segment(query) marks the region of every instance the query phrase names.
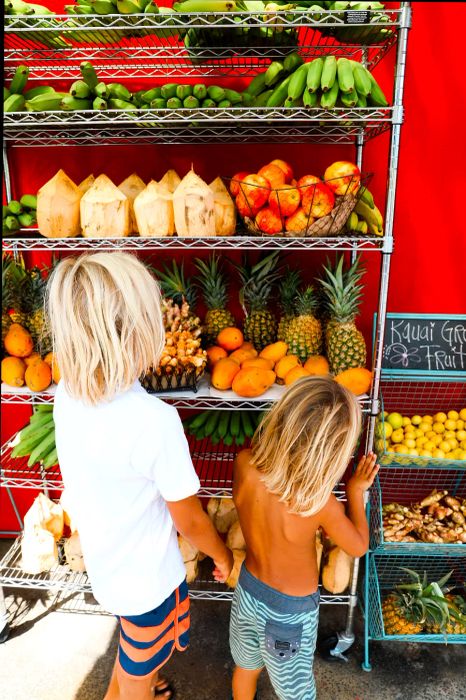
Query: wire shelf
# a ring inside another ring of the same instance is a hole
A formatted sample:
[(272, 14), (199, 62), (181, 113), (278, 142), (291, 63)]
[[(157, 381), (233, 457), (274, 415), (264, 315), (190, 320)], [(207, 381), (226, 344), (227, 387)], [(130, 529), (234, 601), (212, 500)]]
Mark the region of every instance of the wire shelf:
[(390, 379), (382, 375), (381, 388), (381, 394), (383, 398), (383, 410), (390, 412), (397, 411), (407, 416), (435, 413), (440, 411), (459, 410), (466, 407), (466, 373), (460, 373), (457, 378), (446, 378), (431, 373), (423, 377), (412, 377), (406, 376), (402, 378), (396, 377)]
[(402, 634), (391, 635), (386, 633), (382, 613), (382, 602), (397, 584), (408, 582), (410, 577), (400, 568), (405, 567), (418, 572), (422, 577), (424, 570), (429, 577), (429, 581), (437, 581), (450, 571), (453, 571), (447, 586), (457, 586), (464, 591), (464, 582), (466, 578), (466, 558), (451, 558), (447, 555), (441, 558), (437, 557), (430, 557), (420, 554), (400, 554), (395, 557), (389, 556), (370, 555), (367, 575), (369, 579), (369, 596), (366, 602), (366, 611), (369, 629), (369, 639), (376, 640), (431, 643), (466, 643), (466, 634), (456, 634), (448, 635), (423, 633), (402, 635)]
[(342, 236), (315, 238), (271, 236), (267, 237), (237, 235), (230, 237), (217, 236), (204, 238), (165, 237), (159, 238), (131, 237), (112, 239), (69, 238), (53, 239), (38, 237), (38, 230), (23, 229), (21, 238), (2, 238), (2, 248), (6, 251), (53, 251), (110, 250), (147, 251), (163, 249), (182, 250), (210, 249), (221, 250), (257, 250), (261, 249), (300, 250), (351, 250), (378, 251), (384, 246), (385, 237), (356, 237)]
[[(391, 10), (387, 13), (389, 21), (380, 26), (387, 33), (379, 40), (361, 37), (371, 24), (346, 25), (341, 12), (323, 11), (318, 14), (294, 10), (277, 12), (270, 15), (247, 13), (181, 13), (166, 15), (62, 15), (39, 17), (5, 16), (5, 65), (9, 76), (18, 62), (32, 61), (31, 79), (75, 78), (79, 76), (79, 61), (90, 60), (102, 65), (99, 72), (102, 79), (109, 78), (181, 77), (238, 75), (245, 76), (253, 75), (270, 60), (281, 58), (297, 48), (304, 59), (331, 54), (356, 60), (365, 58), (369, 67), (374, 67), (396, 42), (403, 19), (403, 10)], [(349, 28), (353, 34), (352, 40), (341, 43), (329, 33), (348, 32)], [(186, 49), (182, 37), (189, 33), (190, 49)]]
[(461, 470), (455, 469), (439, 471), (434, 469), (407, 468), (393, 469), (388, 467), (380, 471), (373, 486), (370, 491), (369, 499), (370, 521), (370, 546), (373, 551), (386, 553), (393, 552), (422, 553), (440, 556), (466, 555), (466, 543), (430, 543), (421, 541), (411, 542), (399, 542), (387, 541), (384, 536), (382, 506), (391, 503), (397, 503), (404, 506), (409, 506), (424, 499), (435, 489), (447, 490), (449, 495), (458, 498), (466, 498), (466, 469)]
[(84, 145), (122, 145), (152, 143), (232, 143), (241, 142), (260, 143), (281, 142), (298, 143), (303, 142), (352, 144), (357, 136), (363, 136), (366, 141), (386, 131), (397, 118), (393, 107), (337, 108), (332, 110), (295, 108), (217, 108), (171, 110), (167, 109), (134, 111), (118, 110), (92, 111), (9, 112), (4, 114), (4, 139), (7, 145), (19, 146)]

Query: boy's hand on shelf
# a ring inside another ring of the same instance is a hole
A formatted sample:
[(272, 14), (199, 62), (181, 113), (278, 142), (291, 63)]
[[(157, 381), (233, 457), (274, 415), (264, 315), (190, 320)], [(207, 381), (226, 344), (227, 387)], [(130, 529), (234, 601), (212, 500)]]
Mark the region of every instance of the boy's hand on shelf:
[(376, 457), (375, 453), (371, 452), (361, 458), (354, 473), (349, 480), (347, 486), (347, 492), (354, 492), (359, 491), (363, 492), (370, 488), (380, 468), (378, 464), (376, 464)]
[(226, 555), (224, 559), (214, 561), (215, 567), (213, 571), (213, 575), (215, 580), (221, 583), (226, 582), (232, 570), (233, 566), (233, 555), (230, 549), (226, 549)]

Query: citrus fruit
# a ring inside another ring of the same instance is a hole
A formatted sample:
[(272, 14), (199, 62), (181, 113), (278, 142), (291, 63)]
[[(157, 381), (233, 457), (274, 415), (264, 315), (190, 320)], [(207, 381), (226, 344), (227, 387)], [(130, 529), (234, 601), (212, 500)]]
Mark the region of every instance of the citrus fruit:
[(391, 441), (394, 443), (401, 443), (404, 438), (404, 434), (402, 430), (398, 429), (399, 430), (394, 430), (391, 436)]
[(454, 431), (445, 431), (443, 434), (443, 439), (456, 438), (456, 432)]
[(458, 455), (458, 459), (462, 460), (466, 460), (466, 450), (462, 450), (462, 452)]
[(456, 439), (458, 439), (460, 441), (466, 440), (466, 431), (464, 430), (458, 430), (456, 433)]
[(450, 446), (452, 450), (455, 450), (459, 445), (458, 441), (454, 438), (449, 438), (447, 441)]
[(434, 458), (438, 458), (442, 459), (445, 458), (445, 452), (438, 448), (433, 451), (432, 455)]
[(403, 417), (402, 419), (402, 423), (403, 427), (410, 425), (411, 425), (411, 419), (408, 417)]
[(419, 454), (418, 450), (416, 449), (410, 449), (408, 453), (411, 456), (418, 456)]
[(459, 415), (457, 411), (453, 410), (452, 410), (447, 413), (448, 420), (449, 419), (455, 421), (456, 421), (459, 419)]
[(414, 439), (408, 438), (410, 439), (405, 439), (405, 443), (404, 443), (409, 449), (413, 449), (416, 447), (416, 443)]
[(462, 440), (461, 444), (460, 442), (460, 447), (464, 450), (466, 450), (466, 438), (465, 440)]
[(449, 443), (450, 442), (443, 440), (438, 447), (446, 453), (451, 451), (451, 447)]
[(441, 433), (445, 431), (446, 427), (446, 423), (439, 422), (435, 422), (432, 427), (433, 431), (437, 433)]
[(420, 456), (425, 457), (432, 457), (432, 453), (429, 451), (424, 449), (420, 451)]
[(415, 436), (416, 438), (420, 438), (424, 436), (424, 435), (423, 431), (417, 428), (415, 431)]
[[(393, 432), (393, 428), (390, 423), (384, 423), (382, 426), (382, 431), (381, 436), (385, 435), (385, 438), (388, 439), (390, 438)], [(465, 439), (466, 437), (466, 431), (465, 433)]]
[(447, 415), (446, 414), (442, 412), (437, 412), (439, 413), (435, 414), (433, 418), (434, 422), (440, 422), (444, 423), (447, 419)]
[(411, 423), (414, 425), (419, 425), (422, 421), (422, 420), (421, 416), (417, 415), (416, 415), (411, 418)]
[(463, 430), (465, 427), (465, 421), (464, 421), (460, 419), (456, 421), (456, 430)]
[(447, 419), (444, 424), (446, 430), (455, 430), (456, 428), (456, 420), (454, 419)]
[(419, 429), (422, 430), (423, 433), (425, 433), (430, 430), (431, 430), (431, 424), (423, 420), (419, 425)]
[(431, 441), (427, 441), (423, 446), (424, 450), (427, 450), (431, 452), (437, 446)]
[(437, 446), (442, 442), (443, 436), (439, 435), (435, 435), (437, 436), (431, 438), (431, 442), (432, 442)]
[(398, 429), (402, 427), (403, 423), (403, 418), (401, 414), (396, 412), (393, 412), (388, 415), (387, 419), (388, 423), (392, 426), (393, 430), (397, 431)]
[(464, 421), (466, 422), (466, 408), (464, 408), (459, 411), (459, 418)]
[(409, 449), (405, 444), (399, 444), (394, 447), (396, 453), (407, 454), (407, 453)]
[(432, 416), (428, 415), (426, 415), (422, 417), (422, 421), (430, 423), (433, 423), (433, 419)]
[(416, 443), (417, 447), (421, 447), (428, 441), (427, 437), (423, 436), (425, 437), (420, 437), (416, 439)]
[(426, 432), (425, 435), (429, 440), (435, 437), (437, 434), (435, 431), (431, 430), (430, 430)]

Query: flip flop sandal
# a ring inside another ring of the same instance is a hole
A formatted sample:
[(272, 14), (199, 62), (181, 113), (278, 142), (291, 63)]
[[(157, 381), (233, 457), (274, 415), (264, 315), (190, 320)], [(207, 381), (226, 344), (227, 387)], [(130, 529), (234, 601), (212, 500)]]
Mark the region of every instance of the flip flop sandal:
[(173, 686), (169, 682), (165, 681), (161, 681), (159, 685), (154, 687), (154, 697), (156, 698), (162, 696), (167, 693), (171, 694), (164, 700), (172, 700), (175, 698), (176, 692)]

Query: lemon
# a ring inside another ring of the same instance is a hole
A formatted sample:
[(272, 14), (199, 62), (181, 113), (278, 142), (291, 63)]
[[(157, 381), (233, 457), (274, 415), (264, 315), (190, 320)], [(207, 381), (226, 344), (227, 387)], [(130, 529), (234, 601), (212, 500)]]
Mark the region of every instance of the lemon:
[[(422, 430), (418, 429), (416, 429), (415, 432), (415, 436), (416, 438), (420, 438), (424, 437), (424, 434)], [(466, 434), (465, 437), (466, 439)]]
[(445, 431), (447, 425), (441, 422), (435, 422), (432, 427), (433, 431), (437, 433), (441, 433)]
[(406, 444), (402, 444), (397, 444), (394, 449), (396, 453), (407, 454), (409, 449)]
[(416, 439), (416, 445), (417, 447), (421, 447), (428, 441), (427, 437), (423, 436)]
[(466, 431), (464, 430), (457, 430), (456, 434), (456, 438), (459, 442), (460, 441), (466, 440)]
[(432, 456), (435, 458), (437, 458), (441, 459), (445, 458), (445, 452), (440, 449), (436, 449), (432, 452)]
[(455, 421), (459, 419), (459, 414), (458, 412), (454, 410), (450, 410), (447, 414), (448, 419), (454, 420)]
[(455, 450), (459, 445), (458, 441), (454, 438), (449, 438), (447, 441), (449, 444), (452, 450)]
[(419, 454), (423, 457), (432, 457), (432, 452), (424, 449), (422, 450), (421, 450)]
[(459, 456), (462, 452), (461, 448), (455, 448), (450, 454), (451, 457), (455, 459), (459, 459)]
[(443, 434), (443, 439), (456, 438), (456, 432), (454, 431), (445, 431)]
[(387, 411), (383, 411), (381, 415), (385, 420), (388, 416), (389, 415)]
[(408, 453), (411, 456), (419, 456), (419, 453), (417, 449), (410, 449)]
[(403, 417), (402, 420), (402, 426), (404, 427), (406, 426), (411, 425), (411, 419), (408, 417)]
[(461, 441), (460, 446), (463, 450), (466, 450), (466, 439)]
[(455, 430), (456, 428), (456, 420), (451, 419), (447, 419), (444, 424), (446, 430)]
[(404, 433), (405, 437), (415, 438), (415, 430), (412, 426), (408, 426), (404, 429)]
[(404, 435), (403, 430), (399, 429), (393, 432), (391, 436), (391, 439), (393, 443), (401, 443), (404, 438)]
[(431, 438), (431, 440), (437, 447), (442, 441), (443, 437), (440, 435), (436, 435), (436, 436)]
[(388, 454), (393, 454), (391, 455), (395, 454), (395, 453), (394, 449), (387, 449), (386, 452)]
[(462, 460), (466, 460), (466, 450), (462, 450), (460, 454), (458, 455), (458, 459)]
[(426, 415), (422, 417), (422, 421), (424, 422), (433, 423), (433, 417), (429, 415)]
[(425, 433), (431, 429), (431, 424), (423, 420), (419, 425), (419, 429), (424, 433)]
[(460, 419), (456, 421), (456, 430), (463, 430), (465, 427), (465, 421), (464, 421)]
[(386, 439), (390, 438), (393, 432), (393, 428), (390, 423), (384, 423), (383, 426), (383, 431), (381, 435), (383, 437), (384, 435)]
[(439, 448), (445, 452), (446, 453), (450, 452), (451, 451), (451, 447), (448, 441), (445, 440), (440, 443)]
[(423, 449), (425, 450), (432, 451), (436, 446), (432, 441), (428, 440), (425, 444), (424, 442)]
[(393, 412), (388, 415), (386, 419), (395, 431), (403, 426), (403, 418), (401, 414), (396, 412)]
[(439, 413), (435, 414), (433, 418), (434, 422), (440, 422), (444, 423), (447, 419), (447, 415), (446, 414), (442, 412), (437, 412)]
[(429, 440), (435, 437), (438, 434), (434, 431), (432, 430), (425, 432), (425, 435)]
[(419, 425), (422, 421), (422, 420), (421, 416), (417, 415), (416, 415), (411, 418), (411, 423), (414, 425)]
[(464, 421), (466, 422), (466, 408), (464, 408), (459, 411), (459, 418)]
[(405, 439), (405, 443), (404, 444), (410, 449), (414, 449), (416, 446), (416, 442), (414, 439), (408, 438), (409, 439)]
[(385, 443), (383, 439), (377, 439), (375, 442), (375, 448), (378, 453), (384, 452), (385, 448)]

